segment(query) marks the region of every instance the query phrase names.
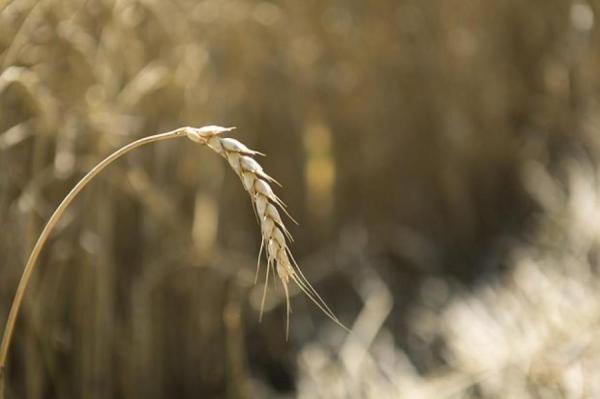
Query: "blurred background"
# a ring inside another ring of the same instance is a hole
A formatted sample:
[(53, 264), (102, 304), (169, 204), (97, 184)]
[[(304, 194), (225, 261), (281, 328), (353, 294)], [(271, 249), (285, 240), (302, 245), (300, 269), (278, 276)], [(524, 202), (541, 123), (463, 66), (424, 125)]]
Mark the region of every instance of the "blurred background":
[(7, 368), (7, 398), (600, 398), (600, 242), (600, 44), (597, 0), (501, 0), (264, 1), (242, 0), (1, 0), (0, 5), (0, 323), (4, 322), (27, 256), (48, 217), (75, 182), (99, 160), (131, 140), (182, 126), (222, 125), (239, 127), (231, 136), (269, 155), (260, 162), (284, 187), (277, 191), (301, 225), (290, 229), (296, 240), (292, 248), (307, 277), (353, 334), (349, 336), (302, 296), (294, 292), (290, 339), (285, 340), (285, 303), (280, 289), (271, 289), (262, 323), (257, 322), (263, 284), (252, 284), (260, 235), (248, 197), (226, 163), (206, 149), (181, 139), (140, 148), (106, 170), (83, 192), (63, 218), (43, 252), (18, 322)]

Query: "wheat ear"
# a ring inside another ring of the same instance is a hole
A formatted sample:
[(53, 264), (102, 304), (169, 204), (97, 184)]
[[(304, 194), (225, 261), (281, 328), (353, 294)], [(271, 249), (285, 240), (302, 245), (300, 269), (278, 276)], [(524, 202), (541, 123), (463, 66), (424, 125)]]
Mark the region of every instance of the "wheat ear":
[(216, 126), (207, 126), (202, 128), (185, 127), (137, 140), (119, 149), (100, 162), (77, 183), (61, 202), (44, 227), (34, 246), (26, 264), (11, 305), (0, 345), (0, 399), (3, 394), (6, 361), (16, 322), (23, 298), (40, 253), (52, 231), (68, 207), (86, 185), (97, 175), (114, 161), (138, 147), (155, 142), (184, 137), (207, 146), (227, 159), (249, 193), (255, 210), (259, 219), (262, 233), (261, 247), (257, 267), (258, 272), (262, 250), (266, 247), (267, 267), (261, 312), (264, 308), (264, 300), (268, 284), (269, 273), (275, 268), (283, 286), (286, 297), (287, 310), (286, 327), (286, 338), (289, 333), (289, 316), (291, 311), (288, 286), (290, 279), (330, 318), (340, 326), (347, 330), (308, 281), (293, 258), (285, 238), (291, 240), (291, 236), (285, 227), (278, 212), (277, 207), (287, 212), (283, 203), (273, 192), (269, 183), (277, 183), (274, 179), (267, 175), (253, 157), (261, 154), (248, 148), (237, 140), (222, 137), (222, 134), (233, 129)]
[(295, 221), (289, 214), (284, 203), (272, 190), (271, 183), (281, 186), (278, 182), (266, 173), (254, 157), (263, 154), (247, 147), (233, 138), (222, 137), (223, 134), (234, 129), (215, 126), (207, 126), (199, 129), (187, 129), (186, 134), (191, 140), (208, 146), (212, 150), (226, 159), (241, 181), (244, 188), (249, 194), (261, 228), (261, 240), (255, 277), (255, 283), (260, 269), (261, 255), (265, 249), (267, 267), (260, 311), (260, 320), (262, 317), (270, 273), (275, 270), (283, 288), (286, 300), (286, 340), (289, 335), (289, 323), (291, 311), (289, 289), (290, 280), (334, 322), (347, 331), (349, 331), (338, 319), (301, 271), (290, 250), (288, 240), (293, 241), (292, 237), (281, 218), (278, 208), (284, 212), (294, 223)]

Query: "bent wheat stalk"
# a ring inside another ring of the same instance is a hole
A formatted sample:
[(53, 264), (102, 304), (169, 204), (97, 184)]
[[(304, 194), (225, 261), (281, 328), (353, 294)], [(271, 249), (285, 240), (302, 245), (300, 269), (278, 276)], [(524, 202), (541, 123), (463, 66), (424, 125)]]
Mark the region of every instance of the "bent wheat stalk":
[(253, 157), (262, 154), (247, 147), (235, 139), (222, 137), (223, 134), (234, 129), (215, 126), (208, 126), (200, 128), (185, 127), (143, 138), (126, 145), (113, 153), (99, 163), (78, 182), (58, 206), (43, 229), (31, 252), (18, 285), (8, 316), (0, 347), (0, 397), (2, 397), (6, 360), (19, 310), (38, 257), (50, 234), (67, 208), (85, 186), (98, 174), (118, 158), (141, 146), (155, 142), (183, 137), (187, 137), (193, 141), (205, 145), (226, 159), (240, 179), (245, 189), (249, 194), (261, 227), (261, 243), (256, 272), (257, 277), (260, 267), (261, 254), (265, 248), (267, 268), (260, 314), (262, 316), (269, 279), (269, 273), (276, 271), (284, 290), (286, 298), (286, 339), (289, 333), (289, 318), (291, 311), (288, 285), (291, 281), (335, 323), (347, 330), (334, 314), (304, 275), (293, 257), (287, 242), (293, 239), (286, 228), (277, 209), (281, 209), (293, 220), (285, 208), (285, 204), (276, 196), (271, 188), (270, 183), (278, 184), (274, 179), (265, 173), (260, 165)]

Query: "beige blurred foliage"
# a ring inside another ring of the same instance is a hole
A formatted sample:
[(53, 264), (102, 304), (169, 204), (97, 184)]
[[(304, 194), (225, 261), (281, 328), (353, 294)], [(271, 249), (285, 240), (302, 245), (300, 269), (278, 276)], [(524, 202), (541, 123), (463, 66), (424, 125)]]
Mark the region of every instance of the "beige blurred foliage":
[(243, 142), (269, 155), (260, 162), (283, 185), (282, 198), (301, 225), (293, 229), (294, 251), (312, 283), (355, 334), (348, 336), (297, 294), (290, 341), (285, 341), (285, 304), (280, 291), (270, 290), (265, 321), (257, 323), (262, 286), (252, 284), (259, 239), (254, 213), (234, 174), (210, 152), (186, 143), (163, 143), (138, 150), (109, 168), (79, 198), (60, 223), (43, 254), (17, 327), (7, 370), (7, 398), (297, 397), (302, 398), (590, 398), (599, 396), (598, 271), (600, 124), (600, 49), (597, 0), (476, 1), (472, 0), (386, 0), (367, 2), (216, 0), (0, 0), (0, 323), (4, 321), (29, 250), (53, 209), (78, 179), (110, 151), (137, 138), (181, 126), (232, 125)]

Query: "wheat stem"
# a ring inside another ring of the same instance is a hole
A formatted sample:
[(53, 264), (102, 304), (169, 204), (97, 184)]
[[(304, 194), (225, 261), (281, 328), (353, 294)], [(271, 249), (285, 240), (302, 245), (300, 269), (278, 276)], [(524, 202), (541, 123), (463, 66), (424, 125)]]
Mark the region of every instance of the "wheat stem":
[[(0, 346), (0, 389), (3, 388), (4, 370), (8, 352), (12, 338), (15, 325), (23, 298), (40, 253), (44, 246), (50, 234), (64, 213), (66, 209), (89, 182), (104, 169), (114, 161), (131, 151), (141, 146), (151, 143), (181, 137), (185, 137), (185, 132), (186, 128), (180, 128), (175, 130), (142, 138), (124, 146), (113, 153), (99, 163), (80, 180), (67, 195), (56, 209), (45, 226), (35, 244), (26, 264), (10, 308), (4, 332)], [(0, 390), (0, 398), (3, 392)]]

